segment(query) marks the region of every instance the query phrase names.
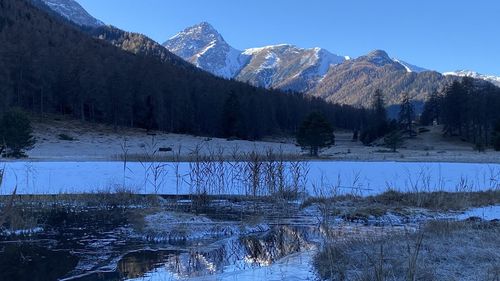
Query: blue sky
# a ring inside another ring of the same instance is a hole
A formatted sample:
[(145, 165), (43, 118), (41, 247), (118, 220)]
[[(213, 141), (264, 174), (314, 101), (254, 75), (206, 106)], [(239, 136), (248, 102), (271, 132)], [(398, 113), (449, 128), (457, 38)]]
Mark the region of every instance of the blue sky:
[(382, 49), (387, 51), (391, 57), (396, 57), (419, 66), (443, 72), (461, 69), (470, 69), (485, 74), (500, 75), (500, 1), (496, 0), (307, 0), (252, 0), (248, 1), (232, 0), (76, 0), (95, 17), (105, 22), (126, 30), (143, 33), (161, 43), (188, 26), (204, 21), (211, 23), (223, 36), (229, 44), (239, 49), (282, 43), (288, 43), (303, 47), (323, 47), (336, 54), (357, 57), (375, 49)]

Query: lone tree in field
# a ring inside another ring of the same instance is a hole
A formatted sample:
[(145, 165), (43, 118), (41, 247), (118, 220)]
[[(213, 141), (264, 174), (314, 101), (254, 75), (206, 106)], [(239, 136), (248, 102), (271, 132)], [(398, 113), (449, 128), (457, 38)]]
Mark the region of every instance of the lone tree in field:
[(23, 112), (16, 110), (12, 110), (3, 115), (0, 120), (0, 150), (5, 151), (5, 156), (19, 158), (25, 156), (24, 150), (29, 150), (34, 145), (35, 141), (32, 135), (32, 127), (29, 119)]
[(310, 156), (318, 156), (319, 150), (322, 148), (328, 147), (334, 145), (335, 139), (332, 126), (321, 113), (314, 112), (308, 115), (301, 125), (298, 132), (297, 137), (297, 143), (304, 149), (309, 150)]
[(405, 141), (401, 133), (397, 129), (389, 134), (384, 138), (384, 143), (386, 147), (391, 149), (393, 151), (391, 152), (396, 152), (398, 148), (399, 148), (404, 145)]

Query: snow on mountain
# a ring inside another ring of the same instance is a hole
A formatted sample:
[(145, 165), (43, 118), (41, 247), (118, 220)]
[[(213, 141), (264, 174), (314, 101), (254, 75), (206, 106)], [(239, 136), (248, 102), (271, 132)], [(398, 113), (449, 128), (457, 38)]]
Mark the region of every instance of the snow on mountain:
[(460, 71), (451, 72), (447, 72), (443, 73), (443, 75), (448, 76), (471, 77), (473, 78), (485, 80), (494, 84), (495, 85), (500, 87), (500, 77), (498, 76), (488, 75), (484, 75), (473, 71), (467, 70), (458, 70)]
[(413, 72), (418, 73), (426, 71), (430, 71), (429, 70), (418, 66), (413, 65), (401, 60), (394, 58), (393, 57), (393, 61), (398, 63), (405, 67), (408, 73), (409, 72)]
[(321, 48), (304, 49), (288, 44), (277, 45), (248, 49), (242, 53), (250, 58), (248, 64), (242, 69), (236, 78), (241, 81), (246, 81), (256, 86), (278, 88), (286, 90), (299, 91), (305, 91), (309, 89), (326, 74), (332, 65), (336, 65), (345, 61), (345, 57), (335, 55)]
[(223, 38), (210, 24), (204, 22), (188, 28), (177, 34), (163, 44), (167, 49), (200, 68), (219, 76), (226, 78), (234, 78), (243, 66), (247, 63), (248, 59), (242, 52), (230, 46)]
[(256, 86), (297, 91), (304, 91), (311, 88), (313, 84), (328, 72), (330, 66), (342, 63), (347, 58), (332, 54), (322, 48), (304, 49), (288, 44), (276, 45), (247, 49), (241, 52), (229, 45), (223, 38), (210, 24), (204, 22), (181, 31), (164, 43), (165, 47), (172, 52), (204, 70), (225, 78), (235, 78), (249, 83)]
[(83, 26), (87, 26), (96, 27), (104, 25), (104, 23), (96, 19), (89, 14), (79, 3), (74, 0), (43, 0), (44, 3), (50, 8), (62, 16), (71, 21), (79, 25)]

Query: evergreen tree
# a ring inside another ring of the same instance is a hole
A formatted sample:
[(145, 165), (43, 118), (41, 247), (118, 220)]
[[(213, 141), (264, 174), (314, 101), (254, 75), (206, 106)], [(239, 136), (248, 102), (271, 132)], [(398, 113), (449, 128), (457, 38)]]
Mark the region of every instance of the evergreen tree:
[(496, 122), (495, 129), (493, 135), (493, 146), (496, 151), (500, 151), (500, 119)]
[(402, 101), (400, 106), (399, 119), (399, 123), (402, 128), (407, 132), (410, 137), (414, 136), (413, 126), (412, 125), (414, 118), (414, 113), (415, 113), (413, 105), (411, 101), (411, 99), (407, 93), (405, 93), (404, 92)]
[(0, 149), (5, 151), (7, 156), (19, 158), (25, 156), (24, 150), (28, 150), (31, 149), (35, 142), (34, 138), (32, 135), (32, 127), (29, 118), (22, 112), (18, 110), (12, 110), (3, 115), (0, 121), (0, 143), (2, 143), (2, 149)]
[(398, 148), (400, 148), (405, 142), (403, 136), (399, 130), (394, 130), (384, 138), (384, 145), (392, 150), (392, 152), (396, 152)]
[(377, 136), (382, 136), (387, 132), (388, 122), (386, 107), (384, 98), (382, 90), (378, 89), (377, 89), (375, 93), (375, 95), (372, 107), (373, 108), (374, 116), (373, 114), (374, 119), (373, 121), (375, 125)]
[(224, 137), (228, 138), (233, 137), (241, 137), (240, 132), (241, 125), (240, 122), (241, 117), (240, 116), (240, 112), (241, 108), (238, 96), (232, 91), (225, 100), (223, 108), (223, 115), (222, 120), (223, 131)]
[(424, 104), (424, 108), (420, 118), (420, 123), (425, 126), (432, 125), (435, 121), (439, 124), (440, 110), (440, 98), (437, 92), (435, 90), (430, 96), (427, 102)]
[(297, 143), (304, 149), (310, 150), (309, 151), (310, 156), (318, 156), (319, 150), (322, 148), (328, 147), (334, 145), (335, 141), (333, 130), (332, 126), (326, 119), (322, 113), (314, 112), (309, 114), (303, 122), (300, 127), (297, 136)]
[(388, 123), (387, 112), (385, 106), (385, 102), (383, 96), (383, 92), (379, 89), (377, 89), (374, 96), (371, 109), (366, 120), (364, 125), (364, 129), (362, 130), (360, 138), (363, 144), (367, 145), (371, 143), (378, 138), (383, 136), (387, 133), (388, 127)]

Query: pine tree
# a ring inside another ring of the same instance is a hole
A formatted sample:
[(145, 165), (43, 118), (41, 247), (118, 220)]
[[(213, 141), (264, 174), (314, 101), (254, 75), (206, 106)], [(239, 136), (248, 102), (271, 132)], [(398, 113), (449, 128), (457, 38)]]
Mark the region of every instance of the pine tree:
[(414, 115), (415, 113), (413, 105), (411, 101), (411, 99), (407, 93), (404, 93), (403, 96), (402, 102), (400, 106), (399, 118), (399, 122), (403, 129), (407, 132), (410, 137), (414, 136), (413, 128), (412, 124), (414, 119)]
[(232, 91), (226, 99), (224, 103), (223, 110), (222, 114), (223, 114), (222, 120), (223, 131), (224, 137), (228, 138), (233, 137), (240, 137), (240, 131), (241, 123), (240, 125), (241, 120), (240, 113), (241, 108), (238, 96)]
[(398, 148), (400, 148), (405, 142), (403, 137), (400, 131), (396, 130), (388, 134), (384, 139), (384, 145), (392, 150), (392, 152), (396, 152)]
[(382, 90), (378, 89), (377, 89), (375, 93), (374, 101), (372, 106), (374, 114), (374, 120), (377, 136), (382, 136), (386, 133), (388, 125), (387, 114), (387, 112), (385, 106), (385, 101), (384, 99)]
[(496, 151), (500, 151), (500, 119), (496, 122), (495, 129), (493, 135), (493, 146)]
[(430, 96), (428, 100), (424, 105), (424, 108), (420, 118), (420, 123), (425, 126), (431, 125), (435, 122), (439, 123), (440, 113), (440, 109), (441, 105), (440, 104), (441, 100), (437, 92), (435, 90)]
[(363, 144), (367, 145), (371, 143), (378, 138), (383, 136), (387, 133), (388, 127), (387, 111), (386, 113), (385, 102), (383, 96), (383, 92), (379, 89), (377, 89), (374, 96), (371, 109), (369, 113), (365, 124), (361, 134), (360, 138)]
[(0, 121), (0, 141), (2, 148), (1, 150), (5, 150), (7, 156), (19, 158), (25, 156), (24, 150), (28, 150), (31, 149), (35, 142), (34, 138), (32, 135), (32, 127), (29, 118), (22, 112), (18, 110), (11, 110), (3, 115)]
[(334, 145), (335, 139), (332, 126), (326, 119), (322, 113), (314, 112), (309, 114), (303, 122), (300, 127), (297, 136), (297, 143), (304, 149), (310, 150), (309, 151), (310, 156), (318, 156), (319, 150), (322, 148), (328, 147)]

